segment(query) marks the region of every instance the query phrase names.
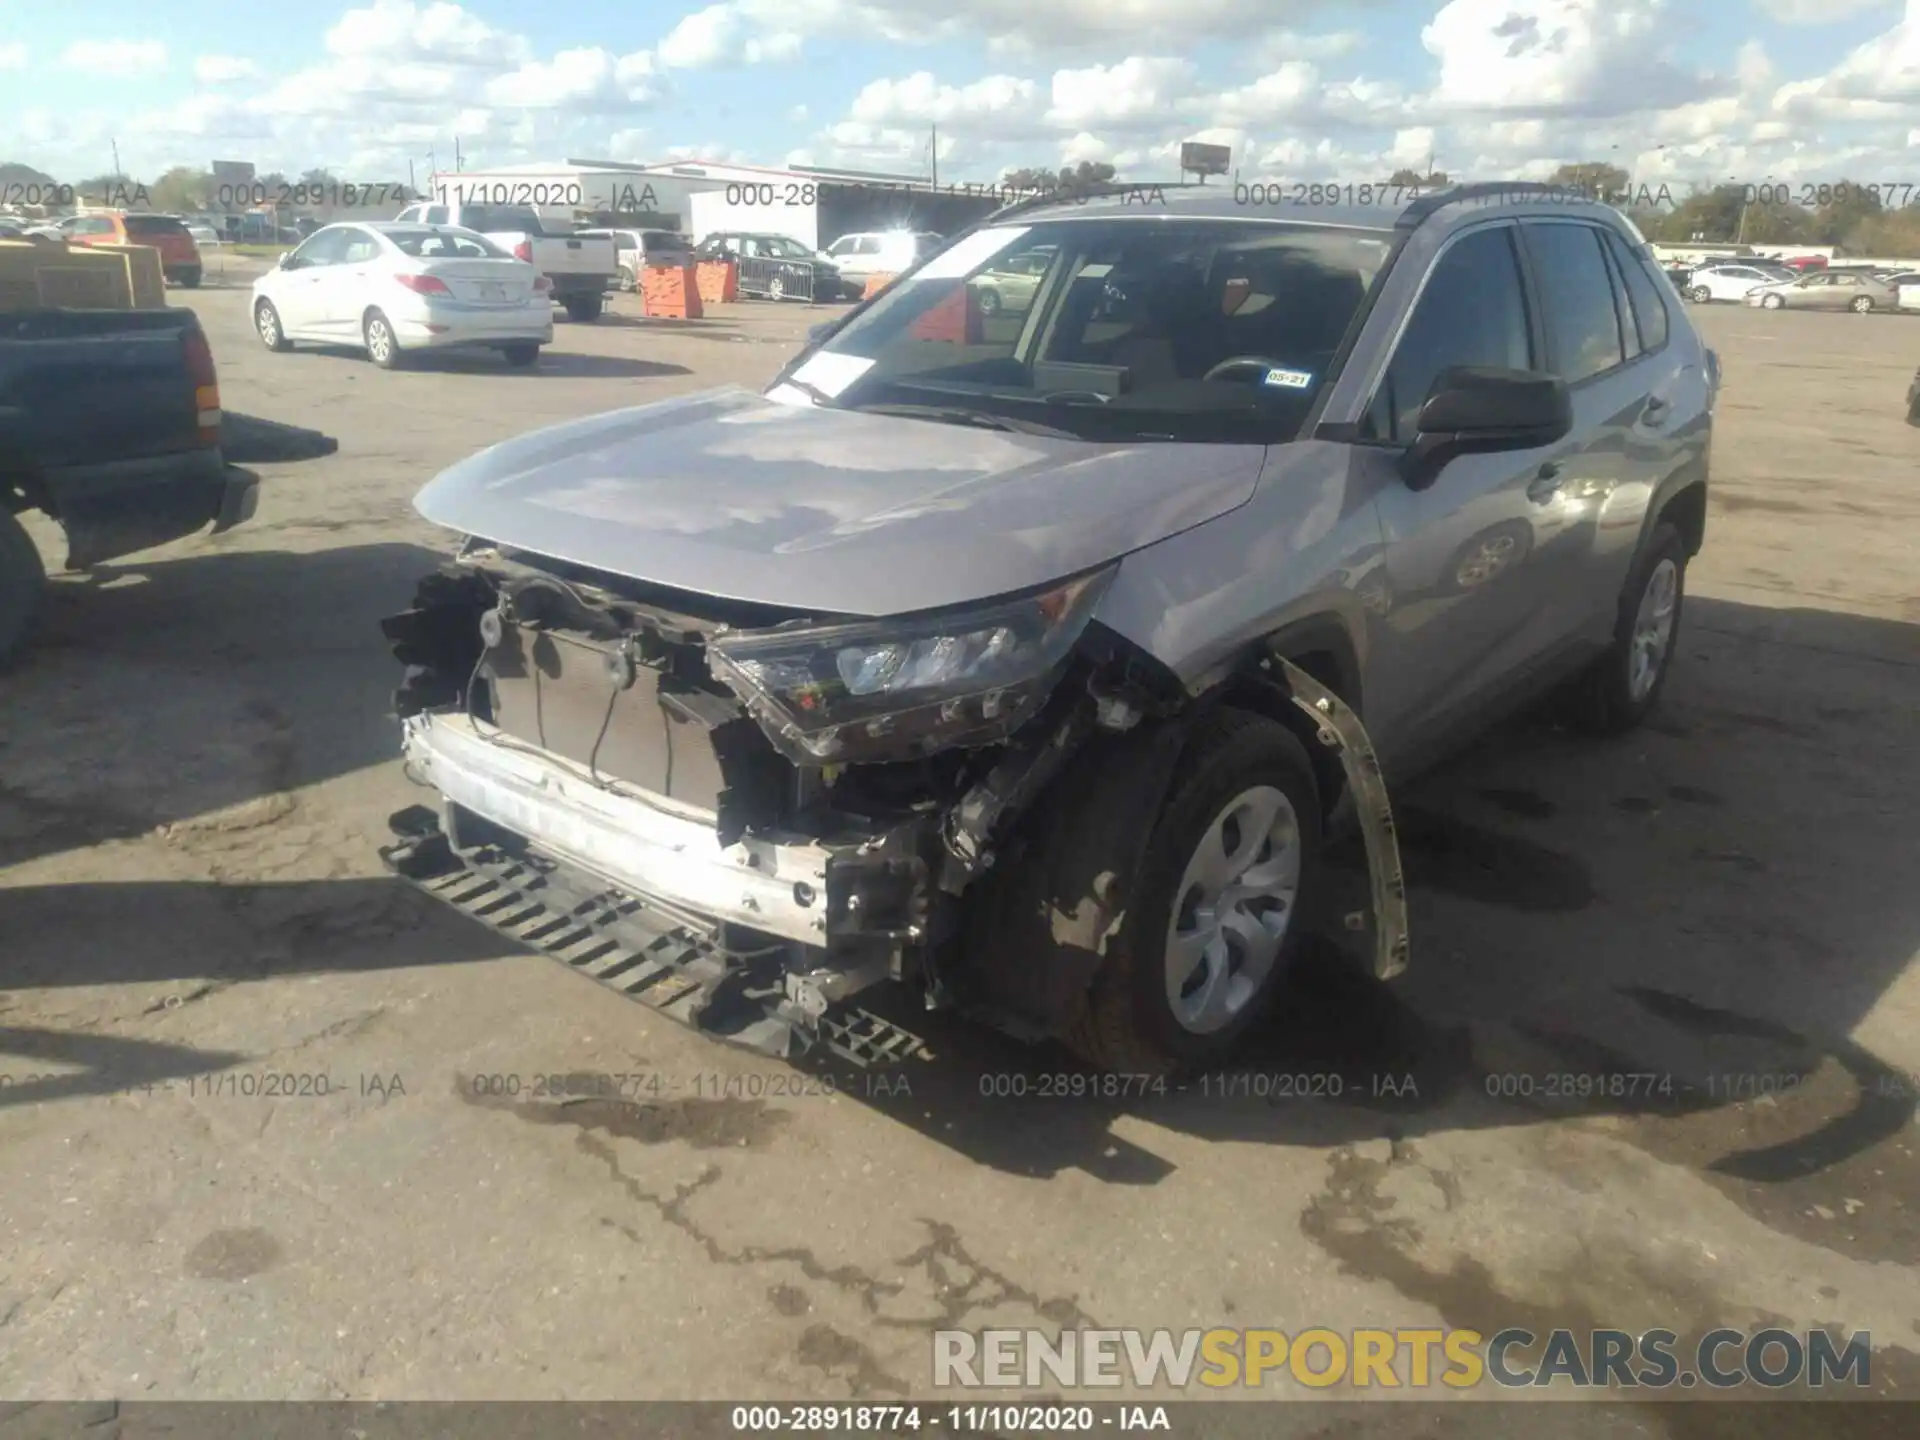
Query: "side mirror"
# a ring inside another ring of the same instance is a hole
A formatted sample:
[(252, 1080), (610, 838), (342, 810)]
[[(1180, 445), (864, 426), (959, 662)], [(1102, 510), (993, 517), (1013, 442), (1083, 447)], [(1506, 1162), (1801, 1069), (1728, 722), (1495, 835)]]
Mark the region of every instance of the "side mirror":
[(1417, 434), (1403, 461), (1403, 479), (1414, 490), (1428, 487), (1451, 460), (1464, 454), (1527, 450), (1548, 446), (1568, 435), (1572, 427), (1571, 401), (1564, 382), (1548, 374), (1497, 367), (1453, 367), (1439, 375), (1418, 417)]
[(299, 262), (295, 259), (293, 251), (283, 251), (276, 260), (275, 268), (281, 270), (288, 270), (298, 268)]

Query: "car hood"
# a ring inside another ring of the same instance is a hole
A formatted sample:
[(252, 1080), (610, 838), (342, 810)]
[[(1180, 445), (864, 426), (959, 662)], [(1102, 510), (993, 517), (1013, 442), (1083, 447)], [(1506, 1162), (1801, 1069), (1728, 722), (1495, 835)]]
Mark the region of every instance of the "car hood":
[(730, 387), (542, 429), (480, 452), (436, 477), (415, 497), (417, 511), (433, 523), (505, 546), (680, 590), (784, 608), (867, 616), (901, 614), (1005, 594), (1085, 570), (1226, 513), (1251, 498), (1265, 457), (1263, 446), (1176, 444), (1106, 445), (774, 401)]

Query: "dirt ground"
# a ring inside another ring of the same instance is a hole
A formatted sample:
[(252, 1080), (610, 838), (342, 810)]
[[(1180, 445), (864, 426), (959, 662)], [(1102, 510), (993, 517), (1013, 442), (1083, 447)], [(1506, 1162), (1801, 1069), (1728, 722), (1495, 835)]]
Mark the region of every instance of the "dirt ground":
[[(388, 813), (419, 798), (400, 777), (386, 701), (397, 674), (375, 627), (445, 547), (408, 501), (439, 468), (535, 425), (723, 383), (763, 384), (820, 311), (734, 305), (696, 325), (641, 321), (628, 297), (598, 326), (562, 325), (539, 373), (511, 373), (490, 356), (388, 374), (344, 353), (268, 354), (250, 334), (238, 285), (188, 295), (213, 337), (228, 411), (321, 431), (338, 452), (266, 461), (257, 519), (57, 587), (45, 637), (0, 695), (0, 1395), (23, 1398), (848, 1398), (927, 1393), (933, 1328), (982, 1325), (1594, 1327), (1837, 1326), (1873, 1332), (1876, 1391), (1920, 1399), (1920, 967), (1913, 811), (1920, 788), (1920, 432), (1901, 423), (1920, 327), (1909, 318), (1695, 311), (1726, 364), (1707, 548), (1693, 570), (1681, 661), (1656, 724), (1626, 741), (1595, 746), (1536, 722), (1511, 726), (1400, 799), (1413, 886), (1414, 968), (1387, 991), (1308, 964), (1232, 1096), (1204, 1090), (1117, 1103), (983, 1096), (981, 1076), (1048, 1073), (1062, 1063), (954, 1025), (929, 1025), (937, 1057), (899, 1094), (783, 1094), (784, 1067), (715, 1046), (491, 936), (385, 877), (375, 854)], [(533, 1095), (535, 1077), (569, 1071), (662, 1076), (649, 1097), (561, 1105)], [(1632, 1095), (1554, 1096), (1599, 1072), (1671, 1077)], [(1338, 1100), (1288, 1098), (1297, 1075), (1338, 1077)], [(1696, 1408), (1664, 1434), (1735, 1434)], [(1322, 1426), (1302, 1405), (1275, 1412), (1273, 1434)]]

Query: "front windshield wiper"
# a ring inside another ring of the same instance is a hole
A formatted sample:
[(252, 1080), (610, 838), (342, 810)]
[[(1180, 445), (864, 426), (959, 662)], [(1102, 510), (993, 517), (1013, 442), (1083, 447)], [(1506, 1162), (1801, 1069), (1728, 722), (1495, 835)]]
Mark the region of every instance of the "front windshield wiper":
[(799, 391), (818, 404), (831, 407), (835, 401), (833, 396), (811, 383), (793, 378), (788, 378), (778, 382), (775, 388), (782, 386), (789, 387)]
[(874, 403), (847, 407), (858, 412), (925, 419), (1042, 437), (1077, 440), (1087, 438), (1070, 430), (1037, 422), (966, 407), (903, 403)]

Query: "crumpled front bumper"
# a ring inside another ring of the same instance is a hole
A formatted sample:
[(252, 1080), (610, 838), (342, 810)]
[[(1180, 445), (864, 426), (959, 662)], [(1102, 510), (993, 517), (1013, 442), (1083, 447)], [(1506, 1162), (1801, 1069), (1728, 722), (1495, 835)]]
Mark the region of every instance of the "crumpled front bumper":
[(711, 816), (686, 813), (595, 781), (583, 767), (488, 731), (464, 715), (441, 713), (420, 714), (403, 721), (403, 752), (408, 774), (458, 807), (523, 837), (540, 849), (635, 893), (697, 914), (814, 947), (827, 944), (828, 869), (835, 852), (805, 837), (777, 840), (749, 838), (727, 847), (720, 845)]

